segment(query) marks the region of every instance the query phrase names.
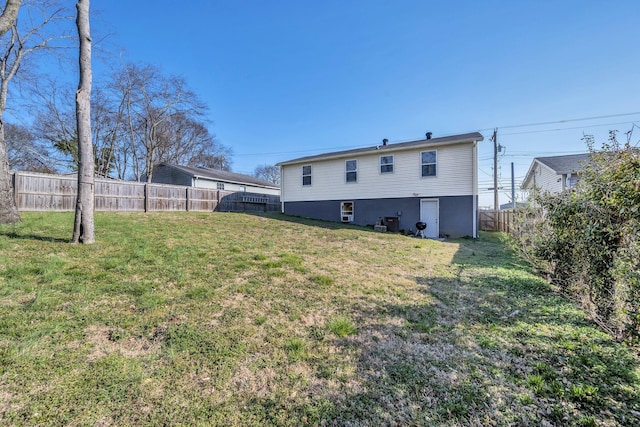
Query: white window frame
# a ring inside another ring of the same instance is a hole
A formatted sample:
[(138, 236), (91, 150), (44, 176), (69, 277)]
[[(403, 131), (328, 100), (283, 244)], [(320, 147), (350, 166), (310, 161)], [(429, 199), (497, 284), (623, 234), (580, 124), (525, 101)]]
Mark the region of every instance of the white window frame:
[[(348, 183), (357, 183), (358, 181), (358, 160), (356, 159), (348, 159), (350, 160), (345, 160), (345, 182)], [(349, 163), (351, 162), (355, 162), (355, 169), (353, 170), (349, 170)], [(354, 180), (349, 180), (349, 174), (354, 174), (355, 178)]]
[[(394, 173), (395, 166), (395, 162), (394, 155), (384, 155), (379, 157), (379, 162), (380, 168), (379, 170), (380, 174), (390, 174)], [(383, 164), (382, 161), (383, 158), (388, 158), (390, 157), (391, 159), (391, 163), (387, 163)], [(391, 170), (383, 171), (383, 167), (385, 167), (386, 166), (390, 166)]]
[[(302, 186), (311, 186), (312, 184), (312, 165), (303, 165), (301, 170), (302, 172)], [(305, 175), (305, 168), (309, 168), (309, 173)], [(305, 183), (305, 178), (308, 177), (308, 183)]]
[(340, 213), (341, 221), (344, 222), (353, 222), (354, 214), (354, 205), (353, 201), (342, 201), (340, 204)]
[[(437, 150), (426, 150), (420, 152), (420, 173), (422, 178), (426, 178), (437, 177), (438, 167), (437, 154)], [(423, 162), (423, 154), (426, 153), (431, 153), (429, 152), (433, 152), (435, 156), (435, 161), (433, 162), (428, 162), (430, 163)], [(423, 171), (424, 167), (427, 166), (431, 166), (432, 164), (435, 168), (435, 174), (431, 175), (425, 175)]]

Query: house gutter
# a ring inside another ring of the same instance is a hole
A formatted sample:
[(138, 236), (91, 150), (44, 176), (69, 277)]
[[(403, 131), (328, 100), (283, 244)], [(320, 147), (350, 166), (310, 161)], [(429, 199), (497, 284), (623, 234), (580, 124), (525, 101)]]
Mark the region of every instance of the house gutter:
[(473, 221), (473, 238), (478, 238), (478, 199), (477, 201), (478, 193), (478, 166), (477, 145), (477, 141), (474, 141), (473, 146), (473, 151), (472, 160), (473, 164), (472, 169), (472, 191), (473, 207), (472, 211)]
[(284, 184), (285, 180), (284, 177), (284, 168), (280, 166), (280, 193), (281, 209), (281, 213), (284, 214), (285, 212), (284, 198), (285, 188)]

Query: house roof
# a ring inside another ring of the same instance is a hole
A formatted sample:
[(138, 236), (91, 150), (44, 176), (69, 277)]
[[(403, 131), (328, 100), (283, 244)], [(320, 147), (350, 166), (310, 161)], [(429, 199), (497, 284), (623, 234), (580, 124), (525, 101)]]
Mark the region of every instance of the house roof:
[(585, 163), (588, 163), (590, 159), (590, 153), (583, 153), (585, 154), (580, 154), (545, 157), (538, 157), (534, 159), (547, 166), (558, 174), (562, 174), (573, 173), (582, 170)]
[(584, 167), (584, 165), (590, 163), (590, 153), (583, 153), (581, 154), (577, 154), (557, 156), (539, 157), (534, 158), (530, 167), (522, 183), (522, 188), (526, 188), (527, 184), (533, 175), (534, 168), (537, 163), (546, 167), (557, 175), (562, 175), (581, 171)]
[(481, 141), (485, 138), (478, 132), (469, 133), (436, 138), (424, 139), (412, 141), (367, 147), (308, 156), (277, 163), (280, 166), (310, 162), (315, 161), (346, 157), (362, 154), (393, 152), (413, 148), (430, 147), (434, 147), (459, 143)]
[(276, 189), (280, 188), (279, 186), (271, 182), (263, 180), (247, 175), (226, 171), (200, 167), (196, 168), (165, 163), (162, 163), (157, 166), (161, 166), (173, 168), (180, 170), (195, 177), (227, 182), (230, 183), (245, 184)]

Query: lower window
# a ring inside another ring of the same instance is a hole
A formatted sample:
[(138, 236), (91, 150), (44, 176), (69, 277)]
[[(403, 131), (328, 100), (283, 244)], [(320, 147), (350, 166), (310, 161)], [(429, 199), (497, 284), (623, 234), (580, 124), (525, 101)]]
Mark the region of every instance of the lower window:
[(353, 222), (353, 217), (354, 211), (353, 206), (353, 202), (341, 202), (341, 221), (344, 222)]

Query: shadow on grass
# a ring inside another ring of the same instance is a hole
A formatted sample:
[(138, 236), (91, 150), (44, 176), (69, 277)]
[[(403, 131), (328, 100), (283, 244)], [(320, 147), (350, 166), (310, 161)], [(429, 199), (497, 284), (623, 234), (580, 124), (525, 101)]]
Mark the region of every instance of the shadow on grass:
[(70, 243), (71, 239), (65, 239), (47, 236), (44, 236), (32, 234), (21, 234), (14, 231), (4, 232), (0, 231), (0, 236), (5, 236), (10, 239), (21, 240), (28, 240), (49, 242), (56, 243)]
[(355, 225), (351, 224), (313, 219), (288, 215), (277, 213), (248, 212), (245, 214), (266, 218), (308, 226), (321, 228), (331, 230), (356, 230), (361, 231), (374, 232), (373, 227)]
[(454, 260), (455, 277), (417, 277), (418, 291), (426, 297), (423, 303), (387, 304), (365, 314), (365, 318), (377, 318), (381, 322), (366, 327), (355, 337), (342, 343), (359, 355), (357, 365), (363, 381), (358, 392), (347, 393), (337, 404), (342, 410), (330, 417), (339, 424), (355, 422), (367, 424), (556, 425), (640, 425), (640, 366), (637, 354), (601, 331), (587, 320), (586, 316), (570, 302), (551, 292), (547, 283), (521, 268), (518, 261), (492, 236), (486, 240), (463, 242)]

